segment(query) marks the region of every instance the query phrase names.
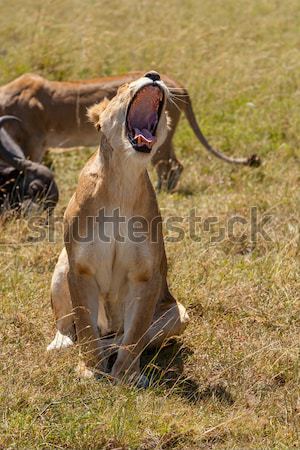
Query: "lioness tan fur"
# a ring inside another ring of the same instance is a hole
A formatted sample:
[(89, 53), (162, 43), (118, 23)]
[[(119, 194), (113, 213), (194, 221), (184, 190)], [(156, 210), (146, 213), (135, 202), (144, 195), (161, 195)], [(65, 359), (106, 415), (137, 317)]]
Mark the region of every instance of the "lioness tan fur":
[[(88, 107), (106, 98), (110, 99), (114, 96), (121, 85), (132, 82), (143, 75), (139, 71), (125, 75), (81, 81), (64, 82), (50, 81), (38, 75), (30, 74), (23, 75), (4, 86), (0, 87), (0, 115), (11, 114), (20, 118), (23, 123), (12, 123), (7, 125), (7, 129), (23, 150), (26, 156), (35, 161), (40, 162), (49, 147), (65, 147), (90, 146), (97, 145), (98, 141), (97, 134), (86, 118), (86, 111)], [(172, 94), (167, 101), (167, 109), (171, 122), (167, 137), (163, 144), (153, 156), (152, 163), (156, 168), (158, 176), (158, 188), (173, 190), (177, 183), (183, 168), (181, 164), (176, 157), (172, 141), (182, 110), (185, 114), (192, 129), (197, 137), (207, 150), (224, 161), (248, 165), (256, 165), (260, 162), (255, 155), (249, 158), (231, 158), (212, 148), (203, 135), (197, 123), (188, 92), (177, 82), (166, 76), (162, 77)]]
[[(82, 373), (87, 376), (98, 371), (108, 372), (108, 355), (117, 349), (117, 357), (109, 374), (115, 380), (137, 380), (140, 372), (139, 356), (146, 346), (160, 345), (165, 339), (182, 333), (188, 321), (186, 310), (170, 293), (167, 282), (167, 263), (161, 227), (161, 220), (156, 198), (146, 167), (167, 136), (166, 104), (169, 93), (163, 81), (154, 81), (146, 75), (136, 81), (123, 85), (112, 100), (93, 107), (90, 111), (90, 116), (100, 131), (100, 147), (87, 163), (80, 175), (77, 189), (70, 202), (65, 213), (65, 248), (60, 255), (52, 280), (52, 303), (58, 331), (48, 350), (71, 345), (77, 337), (82, 350), (85, 363)], [(137, 117), (142, 107), (142, 114), (155, 103), (147, 97), (143, 104), (138, 95), (149, 92), (149, 86), (161, 92), (160, 113), (150, 153), (141, 153), (135, 150), (127, 136), (129, 111), (134, 107)], [(144, 224), (142, 240), (134, 240), (129, 232), (130, 218), (140, 218)], [(113, 224), (103, 218), (113, 217), (116, 210), (124, 220), (121, 224), (122, 243), (116, 236)], [(109, 240), (101, 236), (101, 229)]]

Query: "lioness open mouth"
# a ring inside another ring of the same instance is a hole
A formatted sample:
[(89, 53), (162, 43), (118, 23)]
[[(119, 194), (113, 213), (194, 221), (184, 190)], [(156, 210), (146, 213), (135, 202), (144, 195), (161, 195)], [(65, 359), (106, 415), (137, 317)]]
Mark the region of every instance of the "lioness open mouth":
[(134, 149), (139, 152), (146, 153), (150, 153), (157, 139), (155, 135), (164, 103), (164, 91), (157, 85), (151, 84), (143, 87), (135, 94), (128, 107), (126, 120), (128, 137), (129, 141)]

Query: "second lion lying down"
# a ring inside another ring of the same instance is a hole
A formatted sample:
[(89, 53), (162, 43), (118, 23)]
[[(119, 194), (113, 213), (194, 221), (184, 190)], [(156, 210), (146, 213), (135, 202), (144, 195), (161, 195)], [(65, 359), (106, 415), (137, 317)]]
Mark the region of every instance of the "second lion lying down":
[[(164, 247), (160, 216), (155, 194), (146, 169), (147, 165), (167, 135), (166, 101), (170, 93), (156, 72), (149, 72), (144, 77), (121, 87), (113, 99), (92, 107), (88, 113), (100, 132), (100, 147), (81, 172), (77, 189), (68, 206), (65, 215), (65, 248), (60, 255), (52, 280), (52, 303), (58, 331), (52, 343), (48, 346), (49, 350), (71, 345), (76, 339), (80, 344), (84, 359), (82, 373), (89, 376), (95, 373), (108, 371), (108, 358), (112, 353), (118, 352), (110, 373), (114, 380), (136, 381), (140, 376), (140, 355), (145, 347), (161, 345), (166, 338), (182, 334), (189, 319), (185, 309), (170, 293), (167, 282), (167, 261)], [(137, 240), (132, 237), (130, 227), (133, 218), (139, 218), (144, 225), (142, 234)], [(116, 210), (123, 221), (116, 235), (114, 220)]]

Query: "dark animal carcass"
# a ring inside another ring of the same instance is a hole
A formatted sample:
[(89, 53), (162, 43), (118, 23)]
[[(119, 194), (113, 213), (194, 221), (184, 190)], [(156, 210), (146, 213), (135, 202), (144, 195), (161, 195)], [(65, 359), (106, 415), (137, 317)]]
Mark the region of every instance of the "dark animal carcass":
[(25, 212), (29, 210), (38, 208), (52, 212), (58, 200), (58, 189), (52, 172), (48, 168), (41, 164), (27, 160), (21, 148), (2, 126), (9, 121), (20, 121), (16, 116), (2, 116), (0, 119), (0, 214), (8, 210), (22, 211)]

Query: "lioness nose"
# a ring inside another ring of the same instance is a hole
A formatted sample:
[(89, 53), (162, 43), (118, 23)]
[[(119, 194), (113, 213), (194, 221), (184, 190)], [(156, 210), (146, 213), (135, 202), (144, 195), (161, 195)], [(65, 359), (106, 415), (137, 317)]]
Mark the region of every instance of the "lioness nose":
[(150, 71), (148, 72), (143, 76), (149, 78), (153, 81), (158, 81), (160, 80), (160, 76), (158, 72), (154, 71)]

